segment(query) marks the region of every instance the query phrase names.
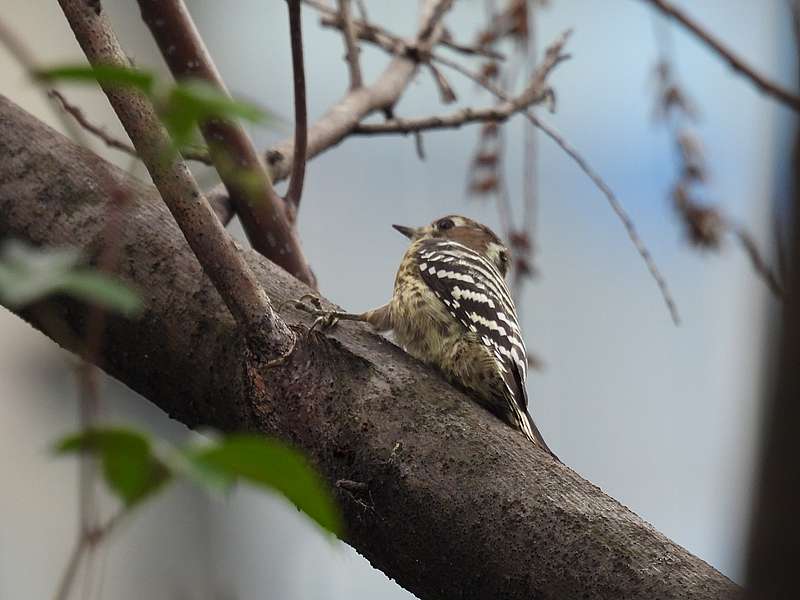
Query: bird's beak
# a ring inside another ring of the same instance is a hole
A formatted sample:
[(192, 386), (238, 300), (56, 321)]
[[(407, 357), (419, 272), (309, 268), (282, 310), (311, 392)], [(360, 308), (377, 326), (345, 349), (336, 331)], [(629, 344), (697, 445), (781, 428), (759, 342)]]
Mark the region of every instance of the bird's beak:
[(399, 232), (408, 238), (413, 239), (418, 232), (418, 229), (410, 227), (395, 224), (391, 226)]

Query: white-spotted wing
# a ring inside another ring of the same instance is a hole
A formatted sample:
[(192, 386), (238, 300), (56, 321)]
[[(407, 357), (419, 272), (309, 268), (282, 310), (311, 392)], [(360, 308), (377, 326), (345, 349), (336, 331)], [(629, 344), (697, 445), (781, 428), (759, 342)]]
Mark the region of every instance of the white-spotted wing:
[(450, 312), (467, 330), (472, 332), (493, 353), (511, 398), (525, 413), (527, 406), (527, 396), (525, 388), (527, 373), (527, 356), (514, 305), (503, 277), (491, 262), (470, 248), (453, 241), (434, 239), (421, 244), (416, 254), (416, 260), (423, 280)]

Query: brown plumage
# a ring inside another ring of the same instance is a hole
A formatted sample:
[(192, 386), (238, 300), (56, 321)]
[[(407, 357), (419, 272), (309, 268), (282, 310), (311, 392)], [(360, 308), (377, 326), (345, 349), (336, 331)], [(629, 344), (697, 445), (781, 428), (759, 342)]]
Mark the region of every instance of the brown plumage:
[(462, 216), (450, 215), (421, 228), (393, 226), (412, 242), (398, 268), (392, 299), (385, 305), (362, 314), (344, 316), (367, 321), (380, 331), (393, 330), (397, 342), (410, 354), (440, 370), (449, 380), (467, 391), (483, 406), (554, 456), (527, 411), (527, 395), (525, 384), (527, 373), (527, 357), (514, 306), (504, 280), (510, 261), (508, 249), (488, 227)]

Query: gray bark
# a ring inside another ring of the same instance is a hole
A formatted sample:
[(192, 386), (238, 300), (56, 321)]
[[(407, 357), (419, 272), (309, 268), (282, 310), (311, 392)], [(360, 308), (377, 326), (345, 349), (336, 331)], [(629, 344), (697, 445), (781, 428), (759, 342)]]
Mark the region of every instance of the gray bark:
[[(286, 364), (266, 369), (269, 358), (238, 329), (153, 188), (140, 183), (126, 183), (132, 198), (117, 275), (140, 288), (147, 308), (138, 321), (110, 318), (99, 365), (186, 425), (261, 432), (290, 441), (305, 451), (337, 491), (346, 524), (345, 538), (376, 567), (422, 598), (590, 599), (717, 599), (737, 597), (739, 588), (567, 467), (557, 463), (398, 348), (356, 323), (343, 323), (328, 335), (301, 336), (294, 354)], [(103, 244), (107, 196), (98, 184), (97, 169), (105, 169), (119, 179), (121, 172), (86, 150), (79, 148), (0, 96), (0, 237), (19, 237), (37, 245), (78, 245), (94, 258)], [(72, 335), (56, 329), (46, 332), (64, 346), (85, 330), (86, 308), (66, 298), (56, 298), (21, 315), (41, 329), (44, 311), (63, 320)], [(306, 287), (253, 251), (240, 250), (276, 306), (307, 291)], [(281, 315), (298, 332), (304, 332), (310, 319), (288, 308)], [(338, 479), (365, 483), (368, 491), (334, 487)]]

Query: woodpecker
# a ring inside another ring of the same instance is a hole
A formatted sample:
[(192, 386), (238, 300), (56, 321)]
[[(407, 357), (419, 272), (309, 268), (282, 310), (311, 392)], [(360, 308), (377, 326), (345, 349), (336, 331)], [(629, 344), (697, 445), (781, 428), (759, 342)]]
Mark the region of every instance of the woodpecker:
[(381, 332), (392, 330), (396, 340), (409, 354), (435, 367), (450, 381), (465, 390), (481, 405), (557, 459), (546, 443), (527, 410), (527, 355), (514, 304), (505, 281), (510, 264), (509, 251), (494, 232), (484, 225), (462, 216), (444, 216), (425, 227), (392, 226), (411, 241), (397, 271), (392, 298), (387, 304), (361, 314), (330, 312), (315, 310), (308, 311), (334, 320), (343, 319), (365, 321)]

